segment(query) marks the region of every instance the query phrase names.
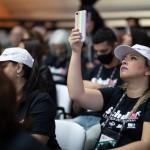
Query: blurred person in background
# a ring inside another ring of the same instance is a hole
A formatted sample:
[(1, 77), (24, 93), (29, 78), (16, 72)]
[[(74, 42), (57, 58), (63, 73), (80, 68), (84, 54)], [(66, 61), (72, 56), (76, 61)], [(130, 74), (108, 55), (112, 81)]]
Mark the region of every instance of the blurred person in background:
[(122, 45), (123, 37), (125, 33), (124, 29), (115, 28), (111, 28), (112, 30), (115, 34), (117, 38), (117, 42), (119, 46), (121, 43)]
[(139, 22), (139, 18), (133, 17), (129, 17), (127, 18), (126, 19), (128, 29), (129, 28), (133, 28), (131, 27), (137, 28), (141, 28), (141, 26)]
[(2, 44), (3, 49), (11, 47), (17, 47), (22, 39), (23, 37), (23, 36), (25, 29), (21, 26), (16, 26), (14, 27), (13, 27), (9, 34), (9, 42), (7, 44), (3, 45)]
[(38, 26), (34, 26), (32, 29), (33, 33), (34, 31), (39, 33), (40, 35), (41, 33), (41, 37), (42, 36), (44, 41), (47, 42), (48, 38), (47, 40), (48, 36), (47, 38), (47, 30), (44, 26), (40, 25), (36, 25)]
[(144, 45), (150, 47), (150, 38), (145, 30), (141, 28), (129, 28), (128, 32), (127, 30), (126, 33), (123, 35), (122, 40), (122, 44), (125, 45), (134, 46), (132, 45), (139, 44)]
[(87, 71), (91, 69), (95, 66), (97, 62), (95, 62), (94, 55), (92, 48), (92, 37), (96, 32), (98, 29), (105, 26), (104, 24), (104, 20), (103, 19), (98, 12), (93, 6), (95, 2), (96, 1), (85, 1), (81, 0), (82, 4), (79, 9), (80, 10), (85, 10), (87, 11), (86, 32), (86, 38), (84, 43), (84, 47), (82, 53), (82, 59), (85, 59)]
[(15, 86), (17, 95), (17, 102), (18, 104), (17, 115), (19, 119), (20, 123), (24, 124), (31, 121), (33, 125), (32, 128), (30, 128), (26, 127), (25, 130), (31, 133), (33, 137), (34, 137), (43, 143), (48, 145), (51, 149), (58, 149), (60, 148), (56, 140), (55, 129), (55, 121), (56, 111), (55, 106), (48, 93), (47, 89), (47, 85), (45, 81), (40, 77), (39, 70), (37, 66), (37, 63), (29, 53), (27, 50), (17, 47), (13, 47), (15, 48), (9, 48), (4, 50), (2, 54), (0, 56), (0, 66), (3, 70), (6, 75), (12, 81)]
[(1, 119), (0, 128), (0, 149), (3, 150), (34, 150), (32, 149), (41, 150), (48, 150), (45, 145), (38, 141), (32, 136), (28, 133), (24, 131), (19, 123), (18, 119), (16, 115), (17, 109), (16, 91), (14, 86), (12, 82), (7, 77), (0, 68), (0, 98), (1, 96), (0, 103), (0, 121)]
[(39, 41), (35, 39), (36, 40), (25, 39), (27, 40), (22, 40), (19, 45), (19, 47), (26, 49), (31, 55), (38, 63), (39, 69), (39, 71), (44, 80), (47, 82), (48, 86), (48, 92), (50, 95), (55, 105), (57, 105), (56, 98), (56, 90), (55, 83), (53, 79), (52, 73), (51, 73), (49, 68), (48, 67), (48, 66), (42, 64), (42, 60), (44, 53), (43, 55), (43, 51), (41, 43)]
[(87, 12), (87, 22), (88, 20), (87, 27), (87, 32), (93, 35), (94, 35), (96, 31), (100, 28), (105, 26), (104, 21), (99, 12), (95, 9), (93, 5), (98, 1), (96, 0), (87, 0), (89, 1), (85, 0), (80, 0), (81, 2), (81, 4), (78, 10), (86, 10)]
[(65, 84), (66, 86), (67, 75), (69, 62), (70, 60), (70, 56), (71, 52), (70, 47), (68, 40), (69, 34), (67, 30), (62, 29), (58, 29), (54, 31), (50, 38), (48, 43), (49, 45), (50, 53), (47, 58), (45, 62), (45, 64), (49, 66), (49, 70), (50, 68), (52, 75), (53, 73), (53, 78), (56, 84)]
[(33, 39), (33, 34), (31, 30), (32, 29), (25, 29), (24, 31), (22, 40), (31, 39)]
[(47, 58), (48, 52), (48, 45), (46, 41), (45, 41), (43, 36), (42, 33), (35, 30), (29, 29), (27, 29), (24, 31), (23, 38), (21, 39), (26, 40), (38, 40), (40, 42), (42, 49), (42, 58), (41, 62), (42, 60), (41, 64), (45, 63), (45, 59)]
[(43, 63), (47, 57), (48, 53), (49, 53), (48, 42), (49, 41), (46, 41), (44, 36), (40, 31), (36, 30), (34, 28), (31, 30), (32, 34), (32, 39), (36, 39), (40, 41), (43, 51)]

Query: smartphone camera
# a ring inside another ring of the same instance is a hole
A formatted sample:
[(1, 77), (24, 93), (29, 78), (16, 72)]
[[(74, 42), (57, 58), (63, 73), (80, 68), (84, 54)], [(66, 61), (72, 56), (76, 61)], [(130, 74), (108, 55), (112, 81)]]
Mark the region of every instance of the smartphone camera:
[(75, 14), (78, 15), (78, 13)]

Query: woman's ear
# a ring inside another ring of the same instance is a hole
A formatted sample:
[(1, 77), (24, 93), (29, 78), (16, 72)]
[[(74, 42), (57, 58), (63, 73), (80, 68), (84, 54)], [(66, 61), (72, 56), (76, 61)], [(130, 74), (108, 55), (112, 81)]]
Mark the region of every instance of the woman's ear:
[(19, 63), (17, 65), (17, 74), (20, 74), (22, 72), (23, 68), (23, 64)]

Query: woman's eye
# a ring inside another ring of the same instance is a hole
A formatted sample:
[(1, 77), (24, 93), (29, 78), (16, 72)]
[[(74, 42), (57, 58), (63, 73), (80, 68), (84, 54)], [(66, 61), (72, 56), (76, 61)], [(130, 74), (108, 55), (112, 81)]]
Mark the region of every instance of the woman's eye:
[(132, 60), (137, 60), (137, 58), (132, 56), (131, 59)]

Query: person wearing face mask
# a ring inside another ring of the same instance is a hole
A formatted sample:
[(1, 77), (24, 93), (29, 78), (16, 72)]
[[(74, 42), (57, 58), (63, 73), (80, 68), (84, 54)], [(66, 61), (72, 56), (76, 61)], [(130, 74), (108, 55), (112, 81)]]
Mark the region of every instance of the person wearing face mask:
[(53, 78), (56, 84), (65, 84), (66, 86), (66, 80), (67, 76), (68, 66), (70, 58), (70, 54), (71, 52), (68, 40), (69, 35), (67, 30), (62, 29), (58, 29), (56, 30), (55, 30), (50, 38), (48, 43), (50, 51), (50, 55), (47, 58), (45, 63), (49, 66), (49, 68), (53, 75)]
[(93, 49), (95, 53), (96, 59), (100, 62), (87, 76), (84, 81), (84, 86), (89, 86), (87, 87), (98, 89), (96, 88), (111, 87), (117, 86), (123, 83), (119, 77), (119, 72), (120, 62), (114, 55), (114, 49), (117, 45), (117, 39), (114, 32), (109, 28), (108, 27), (104, 27), (100, 29), (99, 29), (93, 37)]
[[(122, 84), (122, 81), (119, 76), (120, 70), (120, 62), (114, 55), (114, 50), (117, 45), (117, 39), (114, 32), (109, 28), (105, 27), (103, 27), (98, 30), (93, 37), (93, 48), (95, 52), (96, 58), (100, 62), (90, 73), (87, 77), (86, 80), (83, 80), (84, 86), (85, 88), (98, 89), (106, 87), (115, 87)], [(76, 113), (83, 112), (72, 120), (82, 126), (83, 126), (86, 131), (87, 136), (86, 140), (85, 149), (88, 149), (93, 148), (94, 144), (96, 141), (98, 137), (100, 130), (99, 119), (100, 121), (101, 112), (88, 110), (81, 109), (76, 103), (73, 103), (73, 108), (75, 112)], [(87, 135), (90, 134), (90, 136)], [(87, 138), (91, 137), (90, 138), (90, 139)]]

